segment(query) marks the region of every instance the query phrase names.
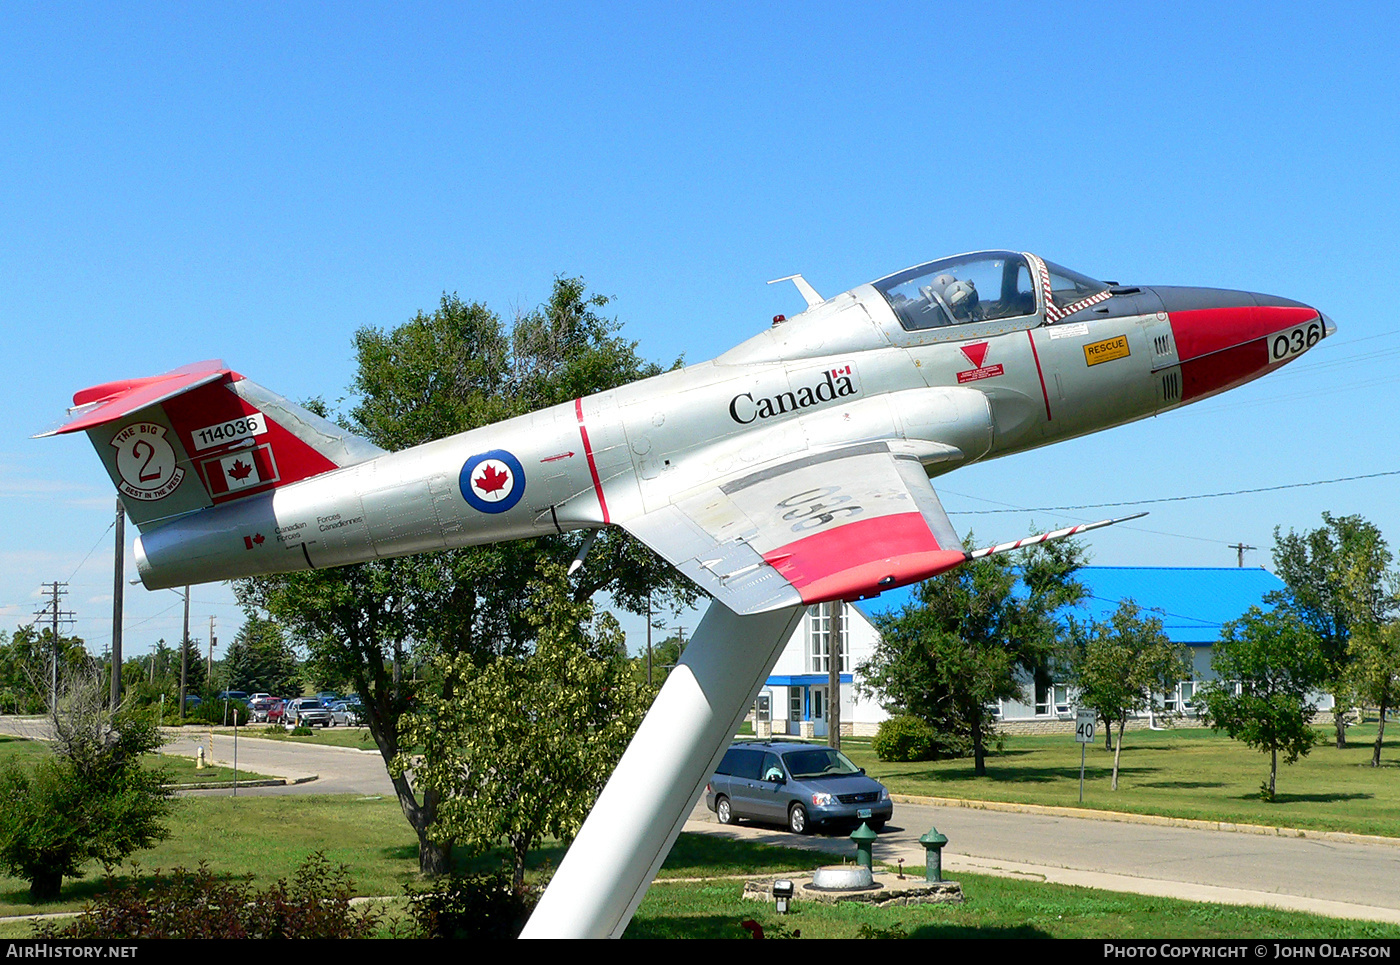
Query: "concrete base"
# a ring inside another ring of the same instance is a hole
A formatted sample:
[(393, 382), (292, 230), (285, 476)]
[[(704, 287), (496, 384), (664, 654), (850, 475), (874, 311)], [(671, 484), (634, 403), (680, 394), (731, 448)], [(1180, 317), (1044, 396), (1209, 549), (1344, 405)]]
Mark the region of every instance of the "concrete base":
[[(907, 876), (901, 879), (896, 873), (875, 873), (874, 878), (875, 887), (867, 890), (844, 892), (819, 891), (806, 887), (813, 880), (811, 875), (779, 876), (794, 883), (793, 905), (808, 902), (831, 904), (839, 902), (858, 902), (880, 906), (899, 907), (914, 904), (959, 903), (965, 901), (959, 882), (953, 881), (930, 883), (922, 879)], [(762, 878), (746, 882), (742, 894), (743, 899), (773, 902), (772, 885), (775, 878)]]

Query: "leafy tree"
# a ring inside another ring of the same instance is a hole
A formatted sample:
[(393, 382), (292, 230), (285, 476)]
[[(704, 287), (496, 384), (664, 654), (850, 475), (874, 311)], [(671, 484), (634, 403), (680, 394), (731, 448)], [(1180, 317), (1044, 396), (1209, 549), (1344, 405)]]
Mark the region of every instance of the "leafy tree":
[(1288, 606), (1317, 637), (1326, 665), (1326, 684), (1336, 696), (1333, 712), (1337, 748), (1345, 747), (1345, 679), (1350, 657), (1347, 644), (1353, 632), (1379, 626), (1397, 608), (1396, 577), (1389, 569), (1393, 556), (1378, 528), (1358, 515), (1335, 517), (1324, 511), (1322, 527), (1302, 533), (1289, 532), (1285, 536), (1276, 527), (1273, 556), (1276, 572), (1286, 585), (1286, 592), (1271, 595), (1266, 602)]
[[(399, 722), (413, 699), (452, 701), (460, 685), (459, 670), (484, 667), (502, 655), (526, 655), (537, 630), (529, 617), (538, 607), (532, 586), (542, 561), (568, 559), (578, 550), (580, 535), (537, 538), (237, 582), (240, 601), (282, 623), (308, 652), (307, 672), (315, 677), (350, 681), (364, 701), (366, 723), (387, 765), (400, 754)], [(484, 305), (445, 295), (433, 314), (421, 314), (389, 332), (367, 327), (356, 333), (357, 372), (352, 388), (357, 398), (344, 423), (383, 448), (396, 449), (437, 439), (656, 374), (660, 368), (639, 358), (635, 344), (617, 336), (618, 324), (597, 314), (608, 299), (586, 293), (581, 279), (559, 277), (543, 306), (518, 316), (510, 327)], [(645, 612), (649, 593), (684, 604), (696, 598), (694, 589), (658, 557), (621, 531), (607, 530), (597, 538), (584, 569), (571, 579), (573, 599), (582, 603), (601, 591), (631, 612)], [(419, 786), (415, 770), (392, 776), (398, 800), (419, 841), (420, 870), (433, 875), (449, 868), (453, 839), (432, 829), (442, 800), (439, 790)], [(406, 670), (413, 664), (431, 669), (421, 680), (407, 680)], [(466, 658), (433, 664), (436, 655)]]
[(1212, 669), (1218, 678), (1205, 684), (1196, 694), (1203, 705), (1203, 718), (1209, 726), (1270, 755), (1269, 780), (1261, 786), (1262, 797), (1271, 801), (1276, 798), (1276, 778), (1279, 753), (1289, 765), (1308, 753), (1318, 737), (1310, 724), (1317, 708), (1312, 696), (1328, 677), (1327, 661), (1316, 633), (1289, 609), (1280, 608), (1267, 612), (1252, 606), (1241, 619), (1224, 624), (1221, 640), (1212, 650)]
[(401, 754), (391, 769), (398, 774), (412, 768), (419, 785), (437, 792), (441, 801), (434, 832), (485, 849), (504, 840), (513, 855), (515, 889), (521, 888), (527, 854), (546, 834), (568, 842), (576, 834), (655, 694), (637, 682), (623, 653), (623, 634), (610, 614), (594, 619), (592, 602), (571, 596), (562, 564), (545, 563), (533, 588), (536, 605), (529, 618), (536, 632), (535, 650), (521, 660), (505, 654), (478, 668), (469, 654), (440, 655), (437, 659), (442, 675), (459, 681), (452, 696), (425, 694), (420, 711), (403, 718), (404, 743), (422, 748), (422, 758)]
[(153, 718), (126, 705), (113, 712), (107, 708), (107, 689), (96, 673), (66, 674), (61, 683), (59, 704), (49, 709), (55, 736), (54, 755), (28, 768), (13, 760), (0, 771), (0, 865), (30, 883), (30, 901), (41, 902), (58, 898), (63, 877), (82, 877), (84, 864), (95, 859), (109, 865), (169, 835), (160, 822), (170, 807), (160, 772), (143, 767), (142, 757), (160, 745), (161, 739)]
[(1387, 713), (1396, 706), (1400, 691), (1400, 622), (1391, 621), (1379, 626), (1369, 626), (1352, 634), (1348, 644), (1347, 690), (1361, 703), (1379, 707), (1378, 728), (1371, 763), (1372, 767), (1379, 767)]
[[(20, 713), (43, 713), (50, 701), (54, 649), (52, 629), (27, 625), (18, 628), (6, 643), (0, 640), (0, 707), (10, 707)], [(81, 638), (59, 634), (59, 674), (89, 670), (94, 663)]]
[[(653, 643), (651, 661), (651, 686), (658, 691), (671, 672), (679, 662), (683, 652), (684, 642), (678, 633), (673, 633), (664, 639)], [(647, 655), (643, 652), (635, 664), (639, 680), (647, 681)]]
[(1081, 705), (1094, 708), (1102, 719), (1118, 728), (1111, 787), (1117, 791), (1123, 736), (1128, 717), (1152, 708), (1156, 693), (1168, 691), (1191, 672), (1189, 655), (1185, 647), (1172, 643), (1165, 633), (1160, 618), (1144, 615), (1133, 600), (1124, 600), (1106, 623), (1094, 622), (1089, 640), (1077, 657), (1074, 675)]
[(945, 751), (966, 745), (974, 756), (975, 774), (984, 775), (988, 741), (993, 737), (995, 702), (1021, 696), (1025, 678), (1046, 673), (1065, 633), (1056, 615), (1080, 601), (1087, 590), (1072, 575), (1084, 563), (1083, 545), (1070, 541), (1036, 545), (1023, 556), (1019, 569), (1004, 556), (985, 557), (927, 581), (917, 588), (914, 601), (899, 612), (876, 618), (880, 638), (870, 659), (861, 665), (865, 691), (877, 695), (892, 712), (915, 714), (941, 733)]

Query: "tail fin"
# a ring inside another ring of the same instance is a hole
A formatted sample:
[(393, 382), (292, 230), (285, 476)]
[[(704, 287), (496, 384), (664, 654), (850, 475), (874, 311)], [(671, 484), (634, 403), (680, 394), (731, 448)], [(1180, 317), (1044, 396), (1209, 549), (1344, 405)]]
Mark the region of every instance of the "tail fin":
[(161, 520), (267, 491), (382, 454), (381, 449), (228, 369), (220, 359), (182, 367), (160, 376), (108, 383), (76, 392), (70, 421), (39, 436), (86, 431), (116, 486), (130, 516), (142, 532)]

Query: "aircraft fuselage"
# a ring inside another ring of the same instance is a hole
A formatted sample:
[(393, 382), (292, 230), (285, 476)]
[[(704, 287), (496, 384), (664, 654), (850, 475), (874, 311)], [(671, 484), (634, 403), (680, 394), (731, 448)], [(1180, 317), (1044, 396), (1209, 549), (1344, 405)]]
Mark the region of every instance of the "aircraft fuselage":
[(949, 323), (910, 328), (908, 299), (896, 301), (875, 282), (819, 303), (711, 361), (295, 482), (203, 512), (176, 517), (143, 533), (136, 547), (141, 578), (151, 588), (326, 566), (606, 525), (655, 510), (719, 478), (855, 443), (879, 442), (918, 461), (930, 477), (976, 461), (995, 458), (1154, 415), (1258, 378), (1310, 347), (1330, 331), (1326, 318), (1307, 306), (1270, 296), (1202, 289), (1116, 287), (1075, 311), (1052, 319), (1041, 294), (1032, 313), (991, 319), (945, 315)]

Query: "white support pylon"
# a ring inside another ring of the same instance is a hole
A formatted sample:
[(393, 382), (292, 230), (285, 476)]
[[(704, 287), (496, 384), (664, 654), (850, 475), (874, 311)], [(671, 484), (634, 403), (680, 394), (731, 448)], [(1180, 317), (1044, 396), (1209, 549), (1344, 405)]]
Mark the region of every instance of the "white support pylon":
[(522, 933), (522, 938), (601, 938), (621, 936), (682, 827), (694, 803), (803, 613), (802, 606), (741, 617), (714, 600), (606, 785)]

